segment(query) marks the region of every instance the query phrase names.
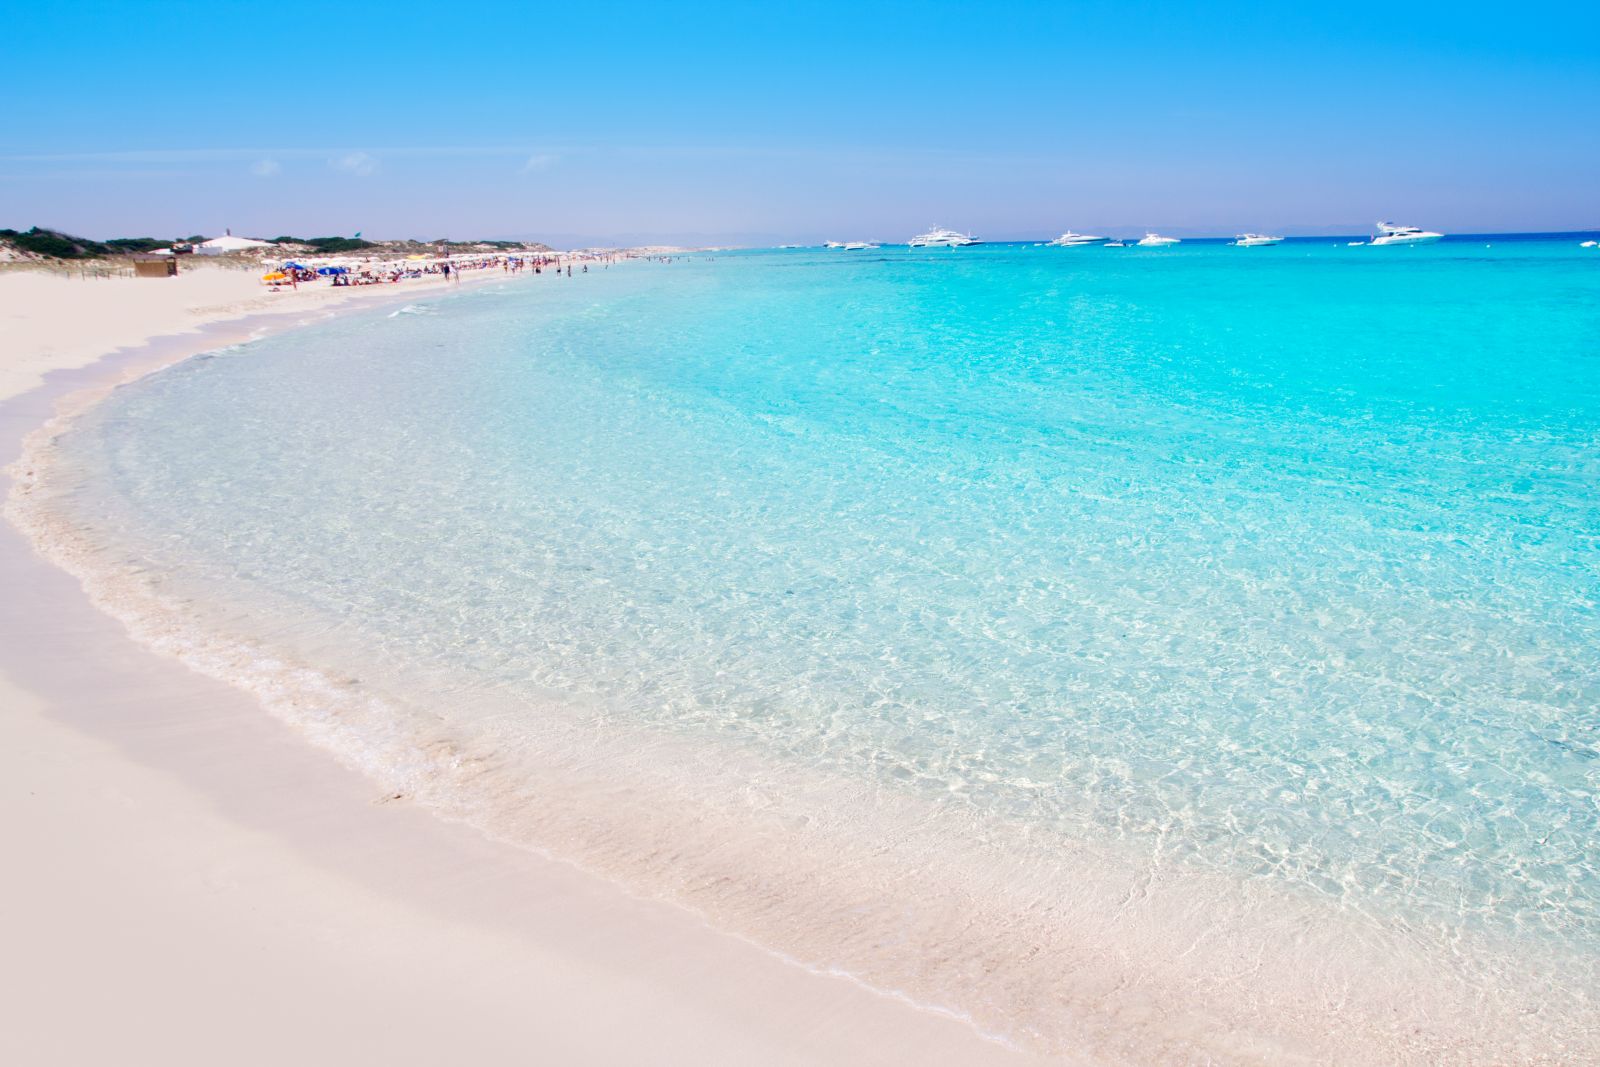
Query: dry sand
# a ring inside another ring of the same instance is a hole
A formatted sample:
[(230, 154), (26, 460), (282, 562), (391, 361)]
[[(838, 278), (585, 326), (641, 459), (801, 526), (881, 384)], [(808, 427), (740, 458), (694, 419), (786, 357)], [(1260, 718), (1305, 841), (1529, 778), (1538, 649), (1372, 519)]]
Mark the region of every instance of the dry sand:
[[(790, 964), (669, 904), (639, 900), (573, 867), (489, 841), (401, 802), (386, 803), (372, 785), (307, 744), (244, 695), (132, 643), (118, 623), (94, 610), (76, 582), (38, 557), (15, 529), (0, 522), (0, 842), (6, 853), (0, 888), (0, 1063), (11, 1064), (760, 1064), (1022, 1064), (1036, 1061), (979, 1036), (964, 1023)], [(107, 384), (261, 329), (295, 325), (342, 304), (415, 295), (439, 283), (266, 294), (251, 273), (208, 268), (169, 279), (80, 280), (17, 272), (0, 276), (0, 466), (15, 461), (22, 438), (49, 419), (62, 396)], [(204, 327), (204, 332), (103, 358), (114, 348)]]
[(0, 281), (0, 399), (17, 395), (39, 386), (51, 370), (84, 366), (115, 349), (252, 314), (305, 316), (363, 300), (392, 297), (399, 288), (418, 294), (429, 288), (442, 292), (445, 283), (431, 279), (409, 281), (402, 286), (330, 287), (323, 285), (273, 292), (259, 282), (259, 271), (188, 261), (176, 279), (76, 278), (42, 271), (5, 271)]

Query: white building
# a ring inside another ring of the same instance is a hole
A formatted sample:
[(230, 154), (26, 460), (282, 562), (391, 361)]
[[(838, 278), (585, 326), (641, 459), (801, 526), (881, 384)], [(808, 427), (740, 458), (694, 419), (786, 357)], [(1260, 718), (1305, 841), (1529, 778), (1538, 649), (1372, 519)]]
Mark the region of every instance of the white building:
[(207, 255), (218, 255), (236, 252), (249, 251), (269, 247), (270, 242), (232, 236), (230, 233), (224, 236), (213, 238), (197, 245), (195, 249), (196, 253)]

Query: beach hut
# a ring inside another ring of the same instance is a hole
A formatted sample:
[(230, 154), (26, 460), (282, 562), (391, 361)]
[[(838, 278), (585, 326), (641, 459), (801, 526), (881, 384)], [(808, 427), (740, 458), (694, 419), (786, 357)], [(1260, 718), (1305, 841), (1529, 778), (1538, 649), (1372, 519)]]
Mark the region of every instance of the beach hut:
[(168, 249), (166, 256), (141, 256), (135, 259), (133, 263), (135, 277), (168, 277), (178, 275), (177, 262)]

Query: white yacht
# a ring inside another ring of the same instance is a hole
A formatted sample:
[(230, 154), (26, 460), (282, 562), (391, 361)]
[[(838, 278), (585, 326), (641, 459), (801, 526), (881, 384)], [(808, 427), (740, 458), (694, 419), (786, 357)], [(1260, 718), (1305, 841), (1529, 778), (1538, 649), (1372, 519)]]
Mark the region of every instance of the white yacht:
[(1121, 240), (1112, 240), (1107, 242), (1104, 247), (1110, 247), (1121, 248), (1126, 247), (1126, 243)]
[(1381, 221), (1376, 224), (1380, 234), (1369, 243), (1374, 246), (1423, 244), (1440, 240), (1444, 235), (1440, 233), (1422, 230), (1416, 227), (1397, 225)]
[(937, 227), (928, 232), (912, 238), (908, 241), (908, 245), (913, 248), (928, 247), (944, 247), (955, 248), (979, 244), (983, 242), (969, 234), (962, 234), (945, 228)]
[(1587, 248), (1591, 248), (1600, 247), (1600, 242), (1591, 240), (1589, 241), (1581, 242), (1580, 247)]
[(830, 240), (824, 243), (824, 247), (830, 249), (840, 249), (844, 247), (844, 243)]
[(1166, 247), (1180, 243), (1180, 239), (1162, 236), (1151, 232), (1136, 243), (1141, 247)]
[(857, 241), (853, 241), (844, 244), (842, 247), (844, 251), (853, 251), (872, 250), (881, 246), (870, 242)]
[(1102, 244), (1106, 242), (1106, 237), (1079, 234), (1069, 230), (1047, 244), (1053, 247), (1077, 247)]
[(1255, 247), (1276, 245), (1282, 243), (1284, 238), (1280, 236), (1271, 236), (1247, 233), (1238, 235), (1233, 245), (1241, 247)]

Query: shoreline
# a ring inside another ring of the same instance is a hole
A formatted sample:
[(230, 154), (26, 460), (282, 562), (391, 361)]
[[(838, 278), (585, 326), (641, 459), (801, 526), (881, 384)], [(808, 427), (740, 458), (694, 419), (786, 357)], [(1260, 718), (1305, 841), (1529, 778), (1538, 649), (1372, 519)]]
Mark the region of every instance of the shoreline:
[[(84, 538), (69, 521), (51, 525), (49, 502), (21, 504), (30, 494), (12, 494), (7, 514), (49, 557), (80, 578), (79, 595), (103, 606), (110, 616), (124, 621), (139, 647), (169, 652), (287, 726), (290, 738), (306, 741), (374, 777), (360, 778), (370, 793), (384, 793), (374, 781), (401, 786), (401, 792), (373, 798), (390, 810), (426, 806), (440, 823), (467, 821), (514, 851), (560, 857), (629, 899), (679, 899), (686, 907), (672, 909), (711, 934), (753, 948), (769, 960), (830, 981), (843, 980), (880, 1001), (901, 1004), (921, 1018), (945, 1018), (976, 1038), (968, 1018), (930, 1005), (952, 988), (964, 994), (986, 989), (1011, 962), (1038, 957), (1042, 971), (1029, 977), (1021, 1004), (1037, 1018), (1080, 1028), (1069, 1036), (1058, 1032), (1053, 1048), (1095, 1049), (1104, 1057), (1094, 1062), (1189, 1062), (1180, 1050), (1221, 1054), (1224, 1061), (1255, 1062), (1429, 1062), (1444, 1053), (1465, 1063), (1499, 1048), (1512, 1062), (1560, 1062), (1527, 1045), (1512, 1050), (1493, 1035), (1490, 1019), (1516, 1007), (1487, 991), (1458, 988), (1454, 1003), (1430, 996), (1435, 984), (1416, 967), (1428, 954), (1404, 961), (1385, 957), (1387, 934), (1353, 955), (1344, 950), (1355, 931), (1321, 925), (1314, 913), (1263, 907), (1246, 888), (1244, 896), (1196, 891), (1184, 876), (1156, 868), (1131, 883), (1124, 872), (1111, 878), (1095, 877), (1110, 870), (1089, 856), (1067, 864), (1071, 876), (1058, 889), (1071, 898), (1053, 902), (1049, 922), (1014, 922), (1031, 909), (977, 908), (977, 901), (1031, 892), (1025, 877), (1013, 886), (1009, 864), (961, 862), (975, 857), (966, 840), (973, 834), (940, 832), (919, 817), (878, 819), (881, 802), (847, 805), (874, 828), (864, 835), (870, 842), (907, 844), (911, 855), (937, 857), (936, 865), (878, 863), (877, 850), (821, 848), (841, 840), (809, 829), (812, 812), (779, 806), (768, 820), (767, 840), (784, 840), (786, 857), (776, 865), (745, 856), (744, 861), (696, 868), (691, 857), (722, 852), (716, 818), (691, 828), (664, 808), (640, 806), (672, 794), (652, 788), (649, 774), (631, 783), (638, 793), (631, 805), (597, 803), (589, 778), (613, 781), (601, 751), (585, 748), (579, 777), (566, 774), (559, 757), (540, 766), (521, 810), (539, 813), (537, 821), (572, 831), (543, 837), (518, 832), (516, 822), (481, 817), (484, 809), (453, 805), (437, 790), (396, 783), (385, 760), (366, 758), (324, 727), (321, 703), (342, 685), (329, 661), (266, 663), (259, 670), (230, 669), (253, 661), (246, 646), (240, 658), (226, 626), (215, 633), (159, 603), (118, 596), (118, 588), (142, 584), (114, 539), (96, 543), (92, 533), (98, 516), (79, 515), (90, 534)], [(858, 968), (854, 957), (835, 962), (826, 945), (815, 942), (831, 918), (854, 914), (850, 927), (865, 945), (906, 938), (923, 943), (925, 964), (953, 968), (968, 977), (956, 988)], [(91, 387), (56, 405), (57, 419), (70, 419), (114, 384), (110, 366), (124, 366), (126, 378), (252, 333), (251, 320), (232, 320), (208, 340), (180, 338), (108, 361), (98, 394)], [(447, 795), (453, 778), (479, 778), (492, 752), (456, 747), (443, 735), (423, 738), (425, 785), (439, 778)], [(977, 891), (966, 904), (945, 909), (937, 941), (923, 939), (920, 920), (941, 916), (914, 912), (935, 898), (919, 890), (911, 899), (887, 892), (879, 901), (870, 891), (897, 883), (907, 875), (925, 876), (918, 886), (965, 895)], [(727, 885), (765, 902), (765, 917), (779, 926), (749, 923), (697, 893)], [(704, 803), (742, 794), (707, 766), (706, 788), (696, 791), (682, 815), (718, 811)], [(689, 860), (651, 872), (629, 869), (629, 860), (661, 851)], [(648, 769), (681, 780), (676, 753), (652, 746)], [(377, 672), (379, 689), (403, 685), (407, 673), (401, 662)], [(1205, 988), (1218, 970), (1253, 979), (1230, 988)], [(1023, 1041), (1040, 1035), (1008, 1019), (999, 1025)], [(999, 1044), (960, 1062), (983, 1062), (1006, 1051)], [(995, 1027), (993, 1011), (973, 1010), (977, 1025)], [(759, 1055), (763, 1062), (780, 1062), (788, 1044)], [(279, 625), (294, 625), (295, 605), (280, 613)], [(1191, 950), (1172, 955), (1172, 945), (1207, 946), (1196, 956)], [(1130, 915), (1129, 900), (1115, 903), (1130, 886), (1137, 889)], [(584, 846), (596, 842), (615, 846), (608, 855)], [(546, 746), (543, 751), (570, 755), (570, 746)], [(41, 470), (49, 470), (48, 448), (40, 451)], [(798, 795), (812, 796), (812, 784), (800, 784)], [(1316, 982), (1301, 983), (1300, 971), (1316, 975)], [(1195, 966), (1171, 966), (1194, 955)], [(769, 791), (769, 801), (795, 789)], [(310, 699), (297, 704), (296, 693), (309, 691)], [(943, 936), (965, 926), (959, 940)], [(905, 1050), (899, 1034), (892, 1038), (897, 1051)], [(796, 819), (808, 827), (804, 834), (793, 829)], [(270, 641), (260, 647), (279, 659)], [(47, 498), (54, 476), (44, 478)], [(495, 907), (477, 914), (501, 916)]]
[[(0, 572), (16, 594), (0, 612), (0, 717), (5, 733), (8, 839), (19, 842), (15, 869), (34, 874), (8, 884), (6, 942), (15, 946), (0, 995), (35, 1026), (10, 1028), (0, 1046), (21, 1062), (214, 1060), (223, 1041), (231, 1062), (278, 1062), (309, 1047), (350, 1058), (421, 1062), (468, 1055), (493, 1062), (535, 1050), (579, 1062), (877, 1062), (1024, 1063), (1036, 1060), (983, 1038), (964, 1023), (791, 963), (749, 942), (714, 930), (684, 908), (636, 898), (567, 864), (489, 840), (408, 803), (382, 803), (375, 787), (264, 711), (253, 698), (135, 643), (117, 622), (91, 605), (79, 582), (43, 559), (10, 523), (0, 526)], [(446, 293), (404, 286), (363, 299), (213, 318), (197, 333), (128, 336), (117, 350), (55, 361), (40, 386), (0, 395), (0, 466), (11, 467), (24, 438), (59, 417), (62, 400), (115, 385), (285, 323), (289, 311), (328, 313)], [(273, 1019), (275, 1038), (241, 1050), (238, 1037)], [(129, 280), (64, 284), (152, 286), (160, 282)], [(107, 1021), (104, 1027), (71, 1026), (83, 1014)]]

